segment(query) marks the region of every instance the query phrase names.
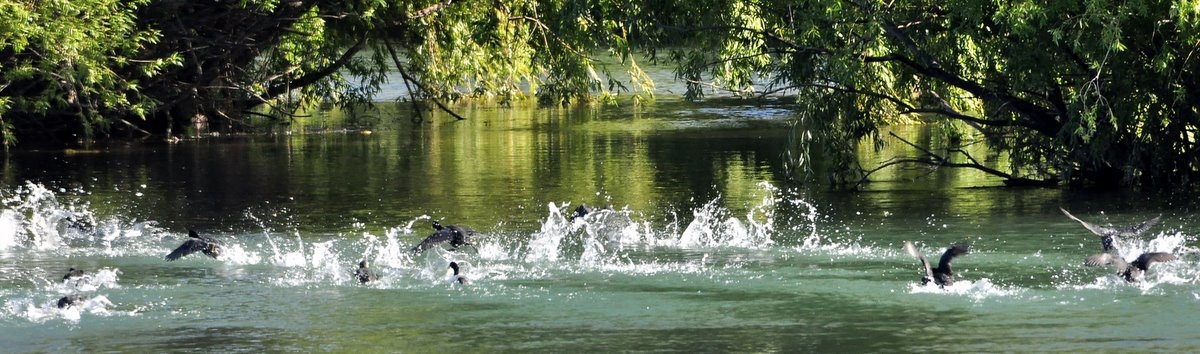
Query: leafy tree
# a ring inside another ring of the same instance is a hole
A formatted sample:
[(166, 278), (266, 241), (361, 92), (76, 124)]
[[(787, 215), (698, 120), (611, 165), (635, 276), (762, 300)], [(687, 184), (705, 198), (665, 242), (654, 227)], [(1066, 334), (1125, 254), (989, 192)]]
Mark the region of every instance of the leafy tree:
[[(690, 81), (690, 96), (700, 96), (701, 81), (748, 96), (784, 92), (797, 95), (811, 139), (800, 143), (823, 147), (834, 160), (841, 180), (851, 183), (863, 173), (854, 160), (854, 147), (865, 139), (880, 142), (880, 126), (914, 120), (955, 121), (985, 137), (993, 148), (1010, 153), (1012, 172), (993, 171), (1015, 182), (1066, 178), (1072, 181), (1107, 186), (1129, 183), (1155, 187), (1190, 185), (1200, 177), (1200, 154), (1196, 154), (1200, 93), (1196, 47), (1199, 6), (1189, 1), (1110, 1), (1104, 0), (994, 1), (969, 0), (945, 1), (725, 1), (677, 2), (668, 6), (685, 9), (660, 28), (662, 37), (677, 33), (695, 33), (672, 57), (679, 69), (679, 77)], [(943, 166), (949, 160), (932, 152), (914, 160)]]
[[(34, 1), (22, 2), (0, 1), (0, 53), (0, 129), (5, 146), (13, 144), (15, 130), (51, 134), (67, 126), (66, 120), (75, 121), (81, 130), (67, 135), (84, 135), (107, 120), (102, 114), (116, 107), (131, 116), (143, 116), (152, 108), (152, 104), (139, 99), (138, 81), (155, 75), (165, 67), (178, 62), (178, 57), (170, 55), (151, 60), (141, 60), (133, 55), (143, 46), (151, 44), (159, 38), (158, 32), (137, 28), (135, 10), (146, 1), (126, 1), (85, 0), (81, 1)], [(18, 116), (35, 114), (41, 119), (22, 119)]]
[[(56, 1), (0, 0), (0, 29), (0, 118), (6, 146), (16, 137), (63, 140), (120, 133), (168, 136), (205, 125), (238, 126), (246, 113), (285, 119), (299, 107), (313, 103), (358, 104), (370, 101), (389, 73), (397, 72), (418, 98), (440, 104), (441, 100), (480, 97), (506, 102), (532, 95), (545, 104), (563, 104), (582, 99), (607, 98), (630, 82), (643, 91), (653, 87), (631, 54), (643, 50), (653, 60), (674, 63), (678, 78), (688, 83), (687, 99), (702, 99), (705, 88), (719, 88), (746, 97), (777, 94), (795, 95), (806, 132), (796, 136), (802, 151), (823, 150), (835, 172), (832, 179), (850, 184), (871, 172), (858, 165), (854, 153), (862, 143), (881, 144), (880, 126), (924, 120), (954, 128), (964, 137), (980, 136), (1011, 160), (1009, 171), (989, 171), (1016, 183), (1068, 181), (1110, 186), (1128, 183), (1154, 187), (1194, 185), (1200, 172), (1200, 154), (1194, 153), (1200, 121), (1196, 45), (1199, 7), (1192, 1), (1051, 0), (1047, 1), (719, 0), (642, 2), (625, 0), (421, 0), (398, 2), (379, 0)], [(956, 163), (945, 156), (961, 150), (930, 151), (908, 161), (982, 168), (978, 163)], [(624, 60), (611, 69), (592, 58), (604, 49)]]
[[(562, 1), (460, 1), (308, 0), (128, 1), (96, 0), (76, 1), (0, 0), (0, 9), (12, 14), (0, 21), (0, 104), (5, 146), (12, 145), (19, 134), (37, 142), (85, 139), (100, 135), (122, 133), (152, 136), (173, 136), (185, 130), (239, 126), (247, 113), (274, 119), (286, 119), (301, 106), (317, 103), (341, 105), (369, 104), (390, 73), (398, 71), (418, 99), (457, 99), (467, 97), (489, 97), (505, 101), (522, 98), (529, 92), (548, 104), (560, 104), (623, 88), (588, 52), (607, 45), (620, 29), (615, 23), (600, 21), (591, 14), (607, 11), (603, 5)], [(635, 62), (629, 61), (631, 73), (641, 73)], [(630, 54), (627, 45), (616, 45), (623, 55)]]

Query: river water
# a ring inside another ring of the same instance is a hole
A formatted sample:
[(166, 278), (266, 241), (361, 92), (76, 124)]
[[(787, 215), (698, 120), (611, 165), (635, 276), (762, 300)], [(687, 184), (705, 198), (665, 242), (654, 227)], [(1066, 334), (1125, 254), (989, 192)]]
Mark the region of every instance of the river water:
[[(438, 116), (420, 123), (402, 122), (371, 132), (209, 138), (178, 143), (115, 146), (94, 150), (14, 152), (4, 161), (0, 237), (0, 352), (150, 352), (180, 350), (211, 352), (642, 352), (857, 352), (1198, 351), (1200, 342), (1194, 319), (1200, 311), (1200, 271), (1195, 249), (1196, 202), (1182, 197), (995, 188), (1000, 182), (972, 172), (914, 170), (882, 173), (863, 192), (838, 192), (791, 183), (782, 162), (792, 130), (787, 106), (706, 106), (653, 101), (640, 108), (475, 110), (465, 122)], [(1175, 252), (1179, 261), (1155, 264), (1143, 283), (1125, 283), (1110, 268), (1083, 267), (1083, 258), (1100, 250), (1099, 239), (1061, 213), (1059, 206), (1097, 224), (1129, 225), (1161, 215), (1162, 221), (1140, 236), (1123, 240), (1121, 253), (1130, 260), (1145, 250)], [(944, 289), (919, 284), (918, 264), (900, 245), (910, 239), (932, 260), (952, 243), (970, 243), (971, 253), (954, 261), (959, 281)], [(475, 248), (438, 247), (417, 255), (408, 249), (433, 232), (431, 221), (473, 227)], [(189, 228), (220, 241), (224, 251), (219, 260), (196, 254), (168, 263), (162, 257), (185, 240)], [(362, 285), (352, 276), (356, 262), (367, 259), (380, 280)], [(614, 206), (581, 219), (566, 218), (578, 203)], [(463, 286), (447, 282), (449, 261), (456, 261), (473, 282)], [(70, 294), (87, 298), (75, 306), (59, 310), (55, 301)], [(82, 279), (61, 280), (71, 266), (89, 271)]]

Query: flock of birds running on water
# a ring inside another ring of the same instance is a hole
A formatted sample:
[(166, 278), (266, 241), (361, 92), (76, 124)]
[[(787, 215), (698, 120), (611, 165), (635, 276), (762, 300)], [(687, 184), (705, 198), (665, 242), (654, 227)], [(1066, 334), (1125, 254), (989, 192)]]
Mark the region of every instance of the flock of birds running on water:
[[(1064, 209), (1059, 208), (1067, 217), (1081, 224), (1088, 230), (1097, 235), (1102, 245), (1101, 253), (1085, 258), (1085, 266), (1103, 266), (1114, 265), (1119, 276), (1129, 282), (1140, 282), (1153, 263), (1177, 260), (1177, 256), (1167, 252), (1145, 252), (1129, 263), (1116, 252), (1121, 237), (1133, 237), (1141, 234), (1159, 222), (1161, 216), (1130, 226), (1119, 228), (1105, 227), (1079, 219)], [(955, 244), (945, 250), (935, 268), (921, 253), (911, 241), (904, 241), (904, 248), (906, 252), (919, 260), (923, 273), (920, 284), (925, 285), (931, 282), (942, 288), (954, 284), (955, 278), (950, 263), (957, 257), (968, 254), (970, 245)], [(469, 241), (477, 233), (470, 228), (453, 225), (442, 226), (436, 219), (431, 223), (435, 231), (410, 250), (414, 253), (420, 253), (443, 243), (449, 243), (452, 251), (462, 246), (476, 247)], [(212, 238), (202, 236), (189, 228), (189, 238), (165, 257), (166, 261), (173, 261), (198, 252), (215, 259), (221, 255), (220, 243)], [(361, 260), (354, 272), (356, 279), (363, 284), (375, 281), (379, 278), (370, 268), (367, 260)], [(455, 262), (450, 262), (448, 268), (454, 272), (449, 279), (450, 283), (467, 284), (471, 281), (468, 277), (460, 273), (460, 266)], [(80, 295), (67, 295), (57, 301), (57, 308), (66, 308), (87, 299)], [(598, 210), (581, 203), (570, 216), (571, 219), (580, 218)], [(84, 276), (84, 271), (71, 267), (63, 278), (64, 282)], [(612, 210), (611, 204), (600, 210)]]
[[(440, 222), (435, 220), (432, 224), (434, 232), (409, 250), (414, 253), (420, 253), (444, 243), (448, 243), (453, 251), (463, 246), (476, 247), (469, 241), (475, 236), (476, 232), (470, 228), (454, 225), (443, 226)], [(193, 230), (189, 229), (189, 238), (179, 246), (165, 256), (165, 261), (174, 261), (198, 252), (217, 260), (222, 251), (219, 241), (213, 238), (202, 236)], [(377, 276), (369, 267), (368, 261), (364, 259), (360, 261), (354, 272), (355, 277), (359, 282), (364, 284), (378, 280)], [(452, 261), (447, 267), (453, 272), (449, 278), (449, 282), (460, 284), (469, 284), (470, 280), (466, 275), (461, 274), (460, 267), (457, 263)], [(57, 301), (57, 308), (68, 308), (88, 299), (80, 295), (69, 295), (61, 298)], [(570, 219), (581, 218), (598, 210), (582, 203), (570, 214)], [(64, 282), (80, 279), (86, 275), (84, 271), (72, 267), (63, 278)], [(599, 210), (613, 210), (610, 205)]]
[[(1161, 215), (1137, 224), (1119, 228), (1101, 226), (1079, 219), (1063, 208), (1059, 208), (1067, 217), (1079, 223), (1098, 237), (1102, 246), (1101, 253), (1089, 256), (1085, 260), (1084, 264), (1088, 266), (1115, 266), (1118, 276), (1129, 282), (1140, 282), (1153, 263), (1174, 261), (1178, 258), (1169, 252), (1149, 252), (1143, 253), (1132, 262), (1128, 262), (1119, 255), (1117, 245), (1122, 237), (1135, 237), (1146, 231), (1160, 221)], [(904, 241), (904, 248), (906, 252), (919, 260), (923, 274), (921, 281), (923, 285), (933, 282), (940, 287), (952, 285), (955, 279), (951, 264), (954, 258), (965, 255), (969, 252), (969, 246), (964, 244), (952, 245), (944, 252), (935, 269), (931, 264), (910, 241)]]

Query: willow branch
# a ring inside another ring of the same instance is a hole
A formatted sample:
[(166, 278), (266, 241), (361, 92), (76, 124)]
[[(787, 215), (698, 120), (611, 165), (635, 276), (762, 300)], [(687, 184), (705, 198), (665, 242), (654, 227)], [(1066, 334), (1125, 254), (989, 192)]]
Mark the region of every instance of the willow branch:
[(365, 45), (367, 40), (367, 36), (362, 36), (357, 42), (350, 47), (335, 61), (320, 70), (309, 73), (293, 80), (283, 83), (271, 86), (263, 96), (266, 98), (272, 99), (289, 91), (291, 87), (305, 87), (310, 85), (333, 74), (342, 68), (351, 61), (354, 57)]
[(936, 167), (969, 168), (981, 171), (987, 174), (1004, 178), (1005, 185), (1012, 186), (1052, 186), (1058, 184), (1056, 179), (1039, 180), (1015, 176), (983, 165), (962, 149), (951, 149), (950, 152), (964, 155), (971, 162), (967, 163), (960, 163), (952, 162), (947, 158), (915, 144), (889, 131), (889, 135), (897, 139), (905, 144), (922, 152), (922, 156), (912, 157), (893, 158), (875, 168), (865, 171), (861, 179), (855, 185), (855, 190), (868, 181), (870, 175), (874, 173), (889, 167), (902, 164), (921, 164)]
[(899, 43), (905, 50), (914, 55), (915, 59), (897, 54), (880, 57), (873, 57), (866, 60), (893, 60), (911, 68), (921, 74), (947, 83), (951, 85), (962, 89), (986, 101), (1001, 102), (1005, 105), (1022, 114), (1026, 120), (1022, 126), (1035, 130), (1046, 136), (1055, 136), (1061, 128), (1061, 124), (1052, 118), (1056, 115), (1033, 103), (1018, 98), (1009, 94), (994, 91), (976, 82), (971, 81), (947, 71), (929, 54), (923, 50), (909, 37), (893, 24), (882, 22), (881, 26), (886, 36)]
[[(456, 118), (458, 120), (466, 120), (466, 118), (455, 112), (438, 99), (432, 93), (426, 86), (403, 70), (398, 71), (405, 80), (409, 80), (420, 90), (428, 94), (429, 99), (435, 103), (440, 109)], [(400, 60), (394, 48), (390, 42), (384, 44), (397, 68), (401, 68), (403, 64)]]

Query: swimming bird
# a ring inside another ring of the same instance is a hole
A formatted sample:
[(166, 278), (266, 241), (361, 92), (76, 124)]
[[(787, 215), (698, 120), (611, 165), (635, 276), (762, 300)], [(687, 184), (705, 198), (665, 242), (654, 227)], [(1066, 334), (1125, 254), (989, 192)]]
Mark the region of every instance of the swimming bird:
[(474, 236), (475, 232), (468, 228), (453, 225), (443, 226), (437, 221), (433, 221), (432, 225), (435, 230), (435, 232), (427, 237), (420, 243), (411, 249), (412, 252), (420, 253), (437, 244), (448, 241), (453, 249), (463, 245), (475, 246), (467, 240), (469, 236)]
[(1111, 253), (1104, 253), (1088, 257), (1084, 264), (1091, 266), (1103, 266), (1111, 264), (1115, 264), (1117, 269), (1117, 273), (1128, 282), (1140, 282), (1153, 263), (1173, 261), (1177, 259), (1176, 255), (1166, 252), (1148, 252), (1140, 255), (1137, 259), (1130, 263), (1128, 263), (1118, 255)]
[(365, 283), (377, 280), (375, 273), (368, 268), (368, 262), (365, 260), (361, 260), (358, 265), (360, 266), (356, 269), (355, 274), (360, 283)]
[(67, 273), (62, 278), (64, 282), (72, 278), (74, 278), (83, 277), (85, 274), (82, 270), (71, 267)]
[(72, 213), (61, 220), (63, 227), (84, 233), (90, 233), (95, 231), (95, 224), (88, 215), (78, 213)]
[(573, 220), (577, 218), (581, 218), (587, 215), (595, 212), (601, 210), (613, 210), (612, 204), (609, 204), (604, 207), (598, 209), (591, 207), (584, 203), (579, 205), (573, 212), (569, 218), (569, 219)]
[(1145, 232), (1160, 221), (1161, 215), (1134, 225), (1119, 228), (1107, 227), (1094, 224), (1080, 219), (1074, 216), (1065, 209), (1060, 207), (1060, 211), (1068, 217), (1084, 226), (1087, 229), (1099, 237), (1102, 244), (1102, 252), (1110, 252), (1116, 249), (1115, 243), (1121, 242), (1118, 237), (1133, 237)]
[(189, 229), (189, 239), (182, 244), (165, 257), (167, 261), (173, 261), (193, 253), (200, 251), (212, 258), (216, 259), (220, 255), (221, 249), (217, 241), (211, 238), (201, 236), (193, 230)]
[(56, 304), (57, 308), (62, 309), (75, 305), (87, 299), (86, 297), (79, 295), (68, 295), (70, 296), (65, 296), (59, 299)]
[(911, 242), (905, 240), (904, 245), (905, 251), (919, 260), (924, 271), (924, 275), (922, 278), (922, 285), (926, 285), (931, 281), (935, 282), (939, 287), (944, 287), (948, 285), (952, 285), (954, 281), (954, 274), (951, 268), (951, 262), (956, 257), (967, 254), (969, 250), (969, 246), (965, 245), (954, 245), (948, 248), (942, 255), (936, 268), (932, 268), (927, 260)]
[(460, 274), (460, 270), (459, 265), (455, 262), (450, 262), (449, 268), (453, 269), (453, 273), (449, 279), (449, 283), (469, 284), (469, 279), (465, 276)]

